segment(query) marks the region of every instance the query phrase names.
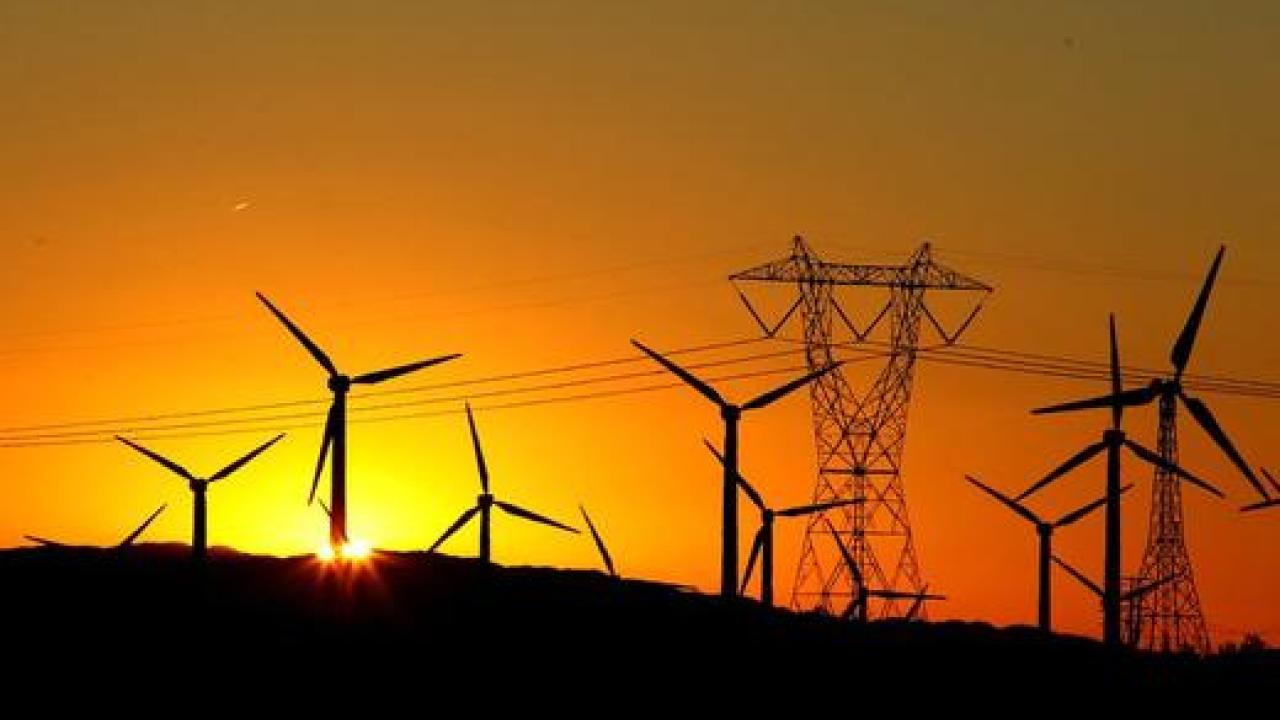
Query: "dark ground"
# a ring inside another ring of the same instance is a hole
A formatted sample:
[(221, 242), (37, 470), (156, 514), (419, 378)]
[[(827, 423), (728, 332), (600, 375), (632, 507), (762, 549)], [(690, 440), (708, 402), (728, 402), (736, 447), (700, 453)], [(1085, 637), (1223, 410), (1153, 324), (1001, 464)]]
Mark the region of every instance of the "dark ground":
[[(606, 715), (674, 701), (686, 710), (723, 696), (735, 707), (849, 708), (852, 697), (907, 691), (907, 702), (968, 702), (1037, 693), (1039, 701), (1142, 696), (1153, 690), (1180, 695), (1244, 688), (1280, 691), (1280, 654), (1275, 651), (1200, 659), (1108, 652), (1094, 641), (1072, 637), (1042, 637), (1029, 627), (998, 629), (986, 624), (879, 622), (858, 626), (821, 616), (766, 609), (749, 600), (726, 604), (717, 599), (663, 584), (609, 578), (597, 572), (479, 566), (475, 561), (418, 553), (380, 553), (371, 563), (322, 565), (310, 557), (274, 558), (217, 550), (202, 572), (192, 566), (185, 545), (141, 545), (126, 553), (94, 549), (17, 549), (0, 551), (0, 650), (8, 667), (0, 691), (50, 692), (46, 699), (69, 708), (103, 701), (195, 693), (213, 703), (242, 698), (332, 709), (362, 696), (395, 703), (461, 693), (482, 703), (515, 702), (571, 708), (613, 708)], [(58, 678), (60, 691), (38, 689), (47, 678)]]

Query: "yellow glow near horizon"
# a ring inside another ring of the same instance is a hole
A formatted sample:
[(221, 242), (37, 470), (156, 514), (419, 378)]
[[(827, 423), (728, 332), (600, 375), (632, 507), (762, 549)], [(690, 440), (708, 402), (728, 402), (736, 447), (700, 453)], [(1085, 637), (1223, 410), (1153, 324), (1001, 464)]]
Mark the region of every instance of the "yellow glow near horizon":
[(371, 555), (372, 549), (371, 545), (368, 541), (361, 539), (356, 539), (350, 541), (339, 548), (339, 552), (342, 558), (349, 560), (359, 560), (367, 558)]
[(315, 555), (320, 561), (328, 563), (338, 559), (355, 561), (367, 559), (372, 553), (372, 544), (366, 540), (356, 539), (335, 548), (325, 541), (317, 550)]

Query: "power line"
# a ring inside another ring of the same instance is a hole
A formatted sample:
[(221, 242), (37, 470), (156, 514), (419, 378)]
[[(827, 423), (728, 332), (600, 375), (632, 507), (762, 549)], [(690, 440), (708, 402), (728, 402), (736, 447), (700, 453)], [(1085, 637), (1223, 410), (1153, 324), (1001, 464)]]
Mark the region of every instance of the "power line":
[[(331, 397), (324, 397), (233, 406), (211, 409), (42, 424), (1, 427), (0, 435), (24, 434), (29, 432), (109, 425), (113, 426), (261, 411), (331, 403)], [(623, 365), (647, 360), (642, 354), (623, 357), (462, 380), (422, 384), (401, 388), (363, 391), (353, 397), (358, 398), (406, 394), (524, 379)], [(726, 349), (764, 341), (764, 338), (749, 338), (678, 348), (664, 353), (679, 356), (714, 350)]]
[[(383, 410), (400, 409), (483, 398), (492, 398), (541, 392), (664, 375), (666, 370), (658, 368), (639, 371), (510, 388), (505, 388), (465, 394), (377, 404), (365, 406), (353, 405), (348, 411), (354, 415)], [(249, 417), (118, 428), (107, 430), (67, 430), (56, 432), (25, 434), (13, 439), (24, 441), (51, 440), (119, 434), (124, 435), (165, 430), (183, 430), (254, 423), (320, 418), (325, 415), (324, 410), (256, 417)], [(784, 350), (685, 365), (690, 369), (708, 369), (797, 355), (795, 350)]]
[[(140, 423), (133, 419), (124, 419), (133, 426), (122, 427), (121, 419), (49, 424), (3, 431), (10, 437), (0, 437), (0, 448), (105, 442), (116, 434), (146, 435), (152, 437), (164, 430), (201, 431), (216, 429), (230, 433), (229, 426), (247, 426), (283, 429), (281, 423), (324, 416), (320, 411), (155, 425), (154, 421), (234, 414), (306, 404), (328, 403), (328, 398), (149, 416)], [(991, 348), (959, 346), (941, 346), (921, 349), (922, 360), (955, 366), (1073, 380), (1104, 380), (1109, 377), (1109, 366), (1093, 361)], [(484, 391), (477, 393), (394, 402), (353, 408), (353, 414), (412, 408), (478, 398), (496, 398), (618, 382), (663, 374), (655, 369)], [(387, 395), (489, 384), (516, 379), (549, 376), (645, 361), (643, 356), (632, 356), (460, 381), (445, 382), (360, 396)], [(1187, 387), (1214, 393), (1260, 398), (1280, 398), (1280, 384), (1206, 376), (1186, 376)], [(791, 355), (790, 351), (754, 354), (687, 365), (694, 369), (721, 367)], [(859, 353), (861, 359), (883, 356), (887, 352), (881, 342), (836, 344), (841, 351)], [(751, 339), (706, 344), (672, 351), (683, 354), (734, 347), (760, 341)], [(1130, 367), (1124, 369), (1128, 380), (1142, 380), (1163, 375), (1157, 371)], [(522, 407), (526, 404), (544, 404), (542, 399), (502, 404), (494, 408)], [(625, 387), (587, 396), (610, 396), (630, 392)], [(171, 433), (162, 437), (183, 437), (222, 433)], [(378, 422), (393, 417), (424, 417), (420, 414), (361, 419)], [(34, 432), (48, 429), (60, 432)], [(243, 433), (251, 428), (234, 430)]]
[[(532, 407), (622, 396), (686, 387), (683, 382), (668, 382), (635, 387), (597, 391), (477, 406), (472, 409), (477, 412)], [(238, 428), (137, 436), (136, 440), (178, 439), (264, 432), (276, 432), (314, 427), (314, 423), (285, 425), (271, 424), (249, 428)], [(20, 440), (12, 442), (0, 442), (0, 448), (15, 448), (65, 446), (109, 443), (114, 441), (112, 437), (96, 437), (73, 439), (24, 442)], [(365, 424), (463, 414), (463, 410), (454, 408), (367, 418), (355, 418), (347, 421), (352, 424)], [(706, 378), (710, 382), (728, 382), (805, 371), (807, 366), (798, 365)], [(867, 361), (875, 356), (866, 356)]]

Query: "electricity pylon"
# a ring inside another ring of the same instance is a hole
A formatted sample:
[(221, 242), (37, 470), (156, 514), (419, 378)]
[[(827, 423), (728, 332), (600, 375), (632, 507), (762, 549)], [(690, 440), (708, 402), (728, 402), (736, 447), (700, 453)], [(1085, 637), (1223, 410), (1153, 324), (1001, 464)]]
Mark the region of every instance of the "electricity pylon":
[[(812, 371), (837, 363), (837, 349), (848, 342), (834, 337), (841, 327), (848, 330), (854, 343), (869, 342), (873, 332), (887, 321), (888, 335), (884, 364), (871, 386), (861, 393), (855, 390), (842, 367), (825, 375), (810, 386), (818, 471), (813, 504), (848, 500), (855, 502), (816, 514), (809, 519), (792, 590), (791, 607), (798, 610), (819, 609), (830, 614), (840, 613), (857, 592), (857, 585), (839, 554), (837, 543), (843, 543), (856, 563), (875, 605), (868, 609), (867, 617), (901, 617), (907, 610), (899, 596), (923, 594), (925, 587), (913, 541), (901, 468), (915, 363), (920, 345), (922, 321), (927, 321), (945, 345), (953, 343), (965, 332), (983, 306), (980, 300), (955, 331), (946, 330), (925, 302), (927, 292), (943, 290), (991, 293), (990, 286), (934, 262), (930, 243), (924, 243), (903, 265), (869, 265), (825, 262), (797, 235), (790, 256), (731, 275), (731, 281), (794, 284), (799, 296), (778, 321), (768, 324), (739, 289), (744, 304), (766, 335), (773, 337), (799, 309), (803, 327), (806, 362)], [(886, 302), (865, 328), (858, 328), (837, 299), (837, 288), (847, 286), (884, 288), (889, 293)]]

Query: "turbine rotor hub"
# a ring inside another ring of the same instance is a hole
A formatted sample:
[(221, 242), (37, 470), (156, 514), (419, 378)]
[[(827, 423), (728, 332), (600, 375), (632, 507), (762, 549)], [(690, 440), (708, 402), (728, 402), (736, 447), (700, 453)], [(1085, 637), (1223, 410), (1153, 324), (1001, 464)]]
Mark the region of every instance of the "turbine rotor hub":
[(189, 487), (192, 492), (199, 493), (203, 493), (207, 488), (209, 481), (197, 478), (189, 480)]
[(1114, 428), (1109, 428), (1104, 433), (1104, 441), (1109, 444), (1118, 446), (1124, 442), (1126, 438), (1126, 434), (1122, 429)]
[(339, 393), (345, 393), (351, 388), (351, 379), (345, 375), (337, 374), (330, 376), (328, 383), (328, 387), (332, 392)]
[(487, 508), (493, 505), (494, 499), (493, 495), (488, 493), (483, 493), (478, 496), (478, 505), (483, 508)]

